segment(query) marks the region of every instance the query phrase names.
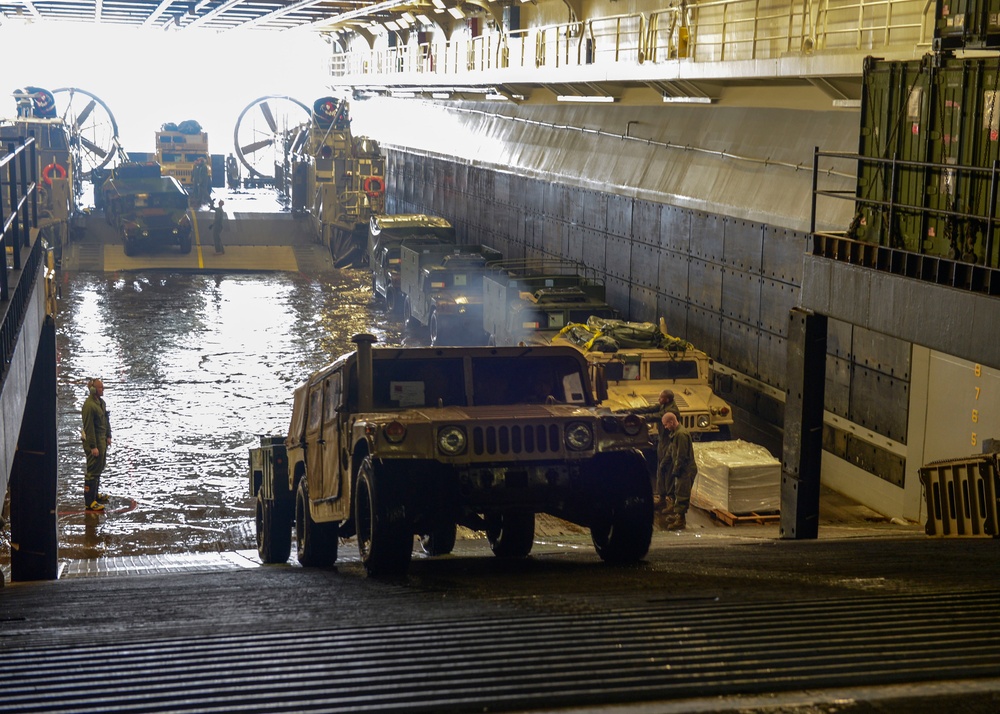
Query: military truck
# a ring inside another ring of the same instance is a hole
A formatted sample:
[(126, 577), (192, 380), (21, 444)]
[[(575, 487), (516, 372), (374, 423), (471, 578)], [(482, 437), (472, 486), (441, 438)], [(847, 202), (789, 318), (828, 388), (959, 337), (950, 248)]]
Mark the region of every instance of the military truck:
[[(603, 405), (617, 411), (651, 412), (657, 404), (660, 392), (665, 389), (673, 390), (683, 425), (695, 440), (729, 439), (734, 421), (731, 406), (714, 392), (712, 386), (712, 361), (709, 356), (686, 341), (669, 335), (662, 320), (659, 325), (591, 317), (583, 324), (569, 326), (552, 343), (559, 344), (564, 340), (577, 345), (584, 351), (590, 367), (592, 381), (606, 383), (607, 396), (601, 401)], [(650, 440), (655, 444), (657, 431), (655, 420), (650, 419)]]
[(372, 274), (372, 289), (375, 296), (384, 300), (386, 309), (390, 314), (399, 315), (403, 313), (405, 294), (401, 288), (401, 249), (402, 245), (413, 246), (436, 246), (440, 245), (453, 246), (451, 242), (443, 243), (439, 237), (431, 235), (416, 235), (398, 239), (381, 240), (377, 245), (370, 265)]
[[(505, 558), (525, 558), (533, 546), (535, 514), (545, 512), (589, 528), (597, 554), (608, 563), (632, 563), (645, 556), (651, 539), (653, 514), (650, 482), (638, 449), (647, 442), (643, 421), (635, 415), (614, 415), (595, 407), (583, 354), (569, 347), (373, 348), (373, 335), (355, 335), (356, 350), (315, 372), (295, 390), (290, 426), (283, 452), (273, 440), (251, 453), (250, 489), (257, 500), (258, 553), (265, 563), (284, 562), (290, 552), (293, 524), (298, 562), (305, 566), (328, 566), (337, 560), (339, 538), (356, 535), (362, 563), (371, 576), (399, 576), (408, 570), (416, 534), (428, 555), (444, 555), (454, 549), (457, 525), (484, 532), (495, 556)], [(262, 462), (287, 456), (287, 468)]]
[(102, 186), (103, 208), (107, 222), (116, 229), (123, 243), (125, 255), (135, 255), (140, 245), (149, 248), (177, 245), (182, 253), (190, 253), (192, 246), (192, 224), (188, 209), (188, 195), (175, 178), (161, 175), (159, 164), (154, 163), (123, 163), (114, 170)]
[(380, 246), (390, 241), (399, 241), (416, 236), (430, 236), (442, 243), (456, 243), (455, 229), (447, 220), (441, 217), (422, 214), (377, 214), (370, 217), (367, 247), (364, 261), (369, 265), (373, 265), (373, 260)]
[(486, 344), (486, 335), (483, 329), (483, 302), (482, 281), (488, 263), (501, 259), (500, 252), (486, 246), (413, 246), (408, 243), (401, 246), (401, 262), (400, 287), (405, 296), (403, 314), (410, 326), (428, 326), (432, 346), (471, 344), (476, 345)]
[(584, 322), (592, 315), (616, 319), (619, 313), (605, 302), (605, 284), (594, 271), (577, 262), (553, 259), (499, 261), (493, 264), (483, 283), (483, 305), (484, 326), (490, 345), (546, 344), (563, 328), (572, 323)]

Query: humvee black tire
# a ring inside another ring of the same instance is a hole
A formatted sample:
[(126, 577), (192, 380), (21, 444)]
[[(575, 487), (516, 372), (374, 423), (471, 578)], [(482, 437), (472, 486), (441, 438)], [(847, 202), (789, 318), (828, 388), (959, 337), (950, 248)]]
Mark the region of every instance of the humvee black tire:
[(359, 471), (354, 503), (358, 545), (362, 562), (370, 577), (399, 577), (406, 574), (412, 556), (413, 534), (404, 512), (403, 504), (398, 502), (390, 475), (382, 467), (376, 467), (369, 455), (363, 461)]
[(451, 337), (448, 329), (444, 326), (443, 321), (439, 319), (436, 310), (432, 310), (428, 320), (431, 345), (436, 346), (449, 345)]
[(616, 494), (607, 494), (609, 506), (606, 512), (599, 515), (591, 526), (592, 541), (600, 558), (610, 564), (620, 565), (638, 562), (647, 554), (651, 542), (653, 526), (653, 500), (651, 484), (643, 461), (628, 454), (603, 454), (595, 458), (594, 467), (615, 475), (623, 484)]
[(186, 236), (188, 237), (181, 238), (179, 244), (180, 252), (183, 254), (189, 254), (192, 249), (192, 241), (190, 235)]
[(455, 523), (443, 523), (435, 527), (432, 532), (421, 536), (420, 541), (421, 547), (427, 555), (432, 556), (447, 555), (453, 551), (456, 541), (457, 529)]
[(266, 564), (281, 563), (287, 562), (291, 551), (291, 544), (292, 512), (291, 503), (287, 501), (277, 501), (263, 498), (258, 490), (256, 509), (256, 533), (258, 554), (262, 562)]
[(386, 288), (386, 309), (388, 313), (394, 315), (399, 314), (401, 308), (398, 293), (395, 288), (390, 285)]
[(420, 322), (412, 316), (412, 311), (410, 299), (407, 295), (404, 299), (403, 304), (402, 317), (406, 328), (416, 329), (421, 326)]
[(328, 567), (335, 563), (338, 554), (339, 522), (317, 523), (311, 518), (308, 505), (308, 487), (307, 480), (304, 475), (300, 480), (296, 493), (295, 510), (295, 525), (298, 562), (305, 567)]
[(486, 535), (492, 551), (496, 557), (508, 559), (526, 558), (532, 549), (535, 527), (535, 517), (534, 513), (508, 512), (486, 515)]
[(135, 242), (127, 238), (123, 238), (123, 248), (125, 256), (134, 256), (136, 252), (135, 246)]

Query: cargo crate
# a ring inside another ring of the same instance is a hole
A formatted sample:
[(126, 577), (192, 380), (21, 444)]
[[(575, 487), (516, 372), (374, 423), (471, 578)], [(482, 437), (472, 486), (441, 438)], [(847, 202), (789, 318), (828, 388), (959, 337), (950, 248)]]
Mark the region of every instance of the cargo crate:
[(1000, 266), (1000, 232), (996, 228), (998, 171), (997, 162), (1000, 158), (1000, 57), (958, 58), (928, 55), (919, 60), (899, 62), (868, 59), (865, 65), (856, 198), (858, 209), (850, 237), (870, 243), (921, 254), (995, 267)]
[(935, 16), (934, 47), (935, 51), (959, 49), (979, 49), (1000, 47), (1000, 0), (937, 0)]
[(977, 537), (998, 536), (998, 493), (1000, 489), (1000, 455), (992, 453), (930, 463), (920, 468), (920, 477), (925, 493), (928, 515), (925, 531), (930, 536), (973, 536)]

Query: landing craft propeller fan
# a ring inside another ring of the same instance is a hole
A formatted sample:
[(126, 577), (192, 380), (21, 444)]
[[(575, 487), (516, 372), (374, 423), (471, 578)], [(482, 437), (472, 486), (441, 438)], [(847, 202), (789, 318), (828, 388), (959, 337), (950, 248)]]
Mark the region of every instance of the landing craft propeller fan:
[(89, 178), (92, 170), (104, 168), (115, 157), (119, 145), (117, 124), (114, 116), (106, 104), (95, 95), (85, 90), (73, 87), (53, 89), (57, 109), (61, 111), (61, 117), (69, 135), (70, 148), (78, 160), (80, 178)]
[(310, 121), (311, 109), (305, 104), (291, 97), (280, 95), (267, 95), (253, 101), (239, 114), (234, 132), (234, 144), (237, 157), (250, 172), (252, 178), (274, 179), (276, 165), (283, 165), (287, 157), (289, 146), (300, 126)]

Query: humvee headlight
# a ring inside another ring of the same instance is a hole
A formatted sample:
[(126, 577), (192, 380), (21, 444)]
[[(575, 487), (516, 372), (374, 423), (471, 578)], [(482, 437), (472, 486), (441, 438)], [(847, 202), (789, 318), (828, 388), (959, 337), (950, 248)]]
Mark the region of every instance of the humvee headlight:
[(464, 452), (467, 444), (467, 438), (464, 430), (457, 426), (446, 426), (439, 431), (438, 436), (438, 441), (439, 449), (445, 454), (451, 456), (455, 456)]
[(383, 428), (383, 434), (387, 441), (394, 444), (397, 444), (403, 441), (406, 435), (406, 429), (404, 425), (397, 421), (392, 421)]
[(643, 430), (644, 422), (641, 418), (634, 414), (629, 414), (623, 418), (623, 428), (626, 434), (633, 436), (638, 435)]
[(697, 417), (697, 426), (700, 428), (708, 428), (710, 424), (710, 420), (709, 416), (705, 414), (702, 414)]
[(593, 434), (587, 424), (580, 422), (575, 422), (570, 424), (566, 427), (565, 434), (566, 442), (568, 447), (573, 450), (580, 451), (590, 448), (593, 442)]

